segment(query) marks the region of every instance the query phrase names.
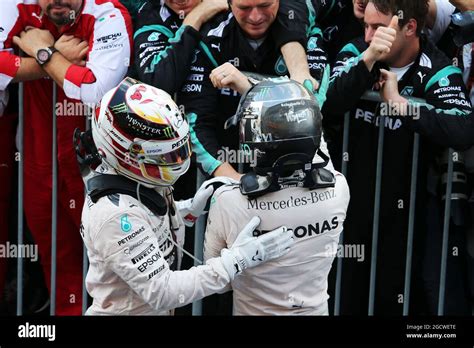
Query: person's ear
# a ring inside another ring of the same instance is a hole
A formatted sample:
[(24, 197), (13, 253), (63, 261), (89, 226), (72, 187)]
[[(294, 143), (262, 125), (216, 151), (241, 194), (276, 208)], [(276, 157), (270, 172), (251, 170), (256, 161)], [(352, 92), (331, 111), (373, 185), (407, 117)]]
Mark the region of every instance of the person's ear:
[(404, 28), (405, 35), (408, 37), (415, 36), (417, 35), (418, 25), (417, 21), (413, 18), (408, 21)]

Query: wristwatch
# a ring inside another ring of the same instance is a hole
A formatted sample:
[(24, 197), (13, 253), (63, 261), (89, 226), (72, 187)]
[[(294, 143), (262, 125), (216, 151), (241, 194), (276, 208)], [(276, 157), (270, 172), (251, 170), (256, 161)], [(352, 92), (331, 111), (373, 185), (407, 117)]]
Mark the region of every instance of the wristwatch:
[(58, 51), (54, 46), (50, 46), (50, 47), (43, 49), (39, 49), (37, 52), (37, 54), (36, 59), (39, 65), (42, 66), (49, 62), (51, 58), (54, 53), (58, 52)]

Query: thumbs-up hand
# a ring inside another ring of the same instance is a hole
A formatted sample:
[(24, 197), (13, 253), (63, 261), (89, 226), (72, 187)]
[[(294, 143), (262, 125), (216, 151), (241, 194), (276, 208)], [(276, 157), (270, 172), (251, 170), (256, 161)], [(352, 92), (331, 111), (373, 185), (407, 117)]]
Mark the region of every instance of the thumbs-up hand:
[(399, 17), (396, 15), (394, 15), (391, 20), (390, 25), (389, 23), (389, 28), (391, 28), (397, 30), (399, 29)]
[(382, 60), (386, 55), (390, 53), (393, 44), (396, 39), (397, 31), (399, 27), (398, 24), (399, 16), (393, 16), (391, 21), (388, 27), (379, 27), (376, 31), (373, 37), (369, 47), (363, 54), (363, 59), (370, 71), (375, 63), (376, 62)]

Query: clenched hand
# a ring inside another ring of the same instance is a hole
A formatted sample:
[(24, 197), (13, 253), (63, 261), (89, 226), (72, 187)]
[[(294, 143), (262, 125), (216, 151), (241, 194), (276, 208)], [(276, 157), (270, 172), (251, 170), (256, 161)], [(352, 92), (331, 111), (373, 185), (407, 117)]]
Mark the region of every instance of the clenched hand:
[(71, 35), (63, 35), (55, 42), (54, 46), (67, 60), (73, 64), (81, 66), (86, 66), (86, 58), (89, 51), (89, 47), (87, 41), (80, 41), (82, 40)]

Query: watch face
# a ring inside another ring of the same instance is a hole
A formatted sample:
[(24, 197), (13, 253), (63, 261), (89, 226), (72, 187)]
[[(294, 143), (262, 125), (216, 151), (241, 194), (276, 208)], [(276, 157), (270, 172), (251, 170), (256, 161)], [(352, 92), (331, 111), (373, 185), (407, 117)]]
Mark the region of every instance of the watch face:
[(42, 62), (46, 62), (48, 60), (49, 56), (49, 52), (46, 50), (43, 49), (39, 50), (37, 54), (38, 60)]

